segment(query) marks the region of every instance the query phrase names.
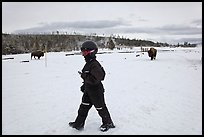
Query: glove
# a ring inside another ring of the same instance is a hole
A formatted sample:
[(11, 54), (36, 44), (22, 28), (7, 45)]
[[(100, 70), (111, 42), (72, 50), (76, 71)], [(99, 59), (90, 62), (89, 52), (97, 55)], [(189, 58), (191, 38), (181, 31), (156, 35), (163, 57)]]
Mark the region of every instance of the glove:
[(81, 78), (84, 79), (86, 78), (89, 73), (89, 71), (86, 71), (81, 73)]

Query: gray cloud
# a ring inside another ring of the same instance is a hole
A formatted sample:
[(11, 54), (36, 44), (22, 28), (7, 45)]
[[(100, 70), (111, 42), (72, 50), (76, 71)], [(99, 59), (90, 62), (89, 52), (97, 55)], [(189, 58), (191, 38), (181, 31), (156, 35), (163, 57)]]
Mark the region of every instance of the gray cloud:
[(56, 22), (48, 24), (42, 23), (41, 22), (39, 27), (35, 27), (26, 29), (17, 30), (13, 33), (29, 33), (46, 32), (59, 30), (76, 29), (98, 29), (111, 28), (119, 26), (125, 26), (129, 24), (125, 23), (121, 20), (112, 20), (114, 21), (106, 20), (102, 20), (98, 21), (84, 21), (66, 22)]
[(160, 28), (156, 28), (159, 32), (166, 33), (172, 35), (191, 35), (198, 34), (202, 34), (202, 28), (198, 27), (187, 26), (177, 25), (171, 25), (167, 26), (164, 26)]
[(151, 34), (155, 34), (162, 35), (160, 34), (171, 35), (201, 35), (202, 33), (202, 28), (198, 27), (187, 26), (175, 25), (168, 25), (170, 26), (156, 27), (127, 27), (113, 28), (109, 30), (111, 33), (111, 30), (113, 34), (113, 32), (122, 33), (142, 33)]
[(202, 26), (202, 19), (196, 19), (198, 20), (193, 20), (191, 23), (197, 26)]
[[(63, 30), (65, 31), (71, 29), (82, 31), (91, 31), (95, 33), (99, 32), (104, 31), (111, 33), (138, 33), (157, 34), (176, 35), (189, 35), (202, 34), (202, 29), (201, 27), (193, 26), (173, 25), (164, 26), (160, 27), (136, 27), (132, 26), (127, 23), (124, 23), (124, 21), (117, 20), (113, 21), (106, 20), (103, 20), (99, 21), (86, 21), (66, 22), (58, 22), (47, 24), (40, 23), (42, 24), (38, 27), (36, 27), (25, 29), (15, 31), (15, 33), (32, 33), (45, 32), (49, 32), (59, 30)], [(193, 23), (200, 23), (197, 21)]]
[(78, 32), (88, 34), (94, 33), (98, 35), (104, 34), (108, 35), (113, 34), (133, 34), (131, 35), (145, 34), (149, 35), (151, 38), (151, 35), (155, 37), (164, 37), (162, 36), (169, 37), (174, 36), (179, 38), (181, 39), (177, 39), (173, 40), (176, 42), (186, 41), (193, 42), (202, 41), (202, 26), (200, 26), (200, 23), (202, 23), (202, 20), (197, 20), (193, 21), (188, 25), (190, 26), (178, 25), (169, 25), (158, 27), (138, 27), (132, 26), (123, 20), (121, 18), (120, 20), (116, 20), (110, 21), (111, 20), (90, 21), (85, 21), (65, 22), (56, 22), (48, 24), (44, 23), (39, 24), (39, 25), (40, 26), (31, 28), (19, 30), (15, 31), (15, 33), (50, 33), (54, 31), (59, 31), (71, 33), (72, 32)]

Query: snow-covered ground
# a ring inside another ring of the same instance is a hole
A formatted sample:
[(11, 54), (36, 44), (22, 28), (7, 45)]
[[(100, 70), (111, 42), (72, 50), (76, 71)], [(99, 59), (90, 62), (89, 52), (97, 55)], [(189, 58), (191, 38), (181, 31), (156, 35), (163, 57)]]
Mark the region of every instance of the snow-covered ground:
[[(120, 53), (117, 50), (105, 52), (111, 52), (111, 54), (97, 54), (97, 58), (104, 67), (106, 71), (106, 77), (104, 82), (106, 103), (116, 127), (106, 132), (102, 132), (98, 129), (101, 124), (101, 120), (94, 107), (90, 111), (83, 131), (78, 131), (68, 126), (68, 122), (73, 121), (76, 117), (78, 108), (81, 102), (82, 93), (80, 89), (82, 81), (77, 71), (82, 69), (85, 62), (81, 55), (64, 56), (69, 52), (47, 53), (46, 58), (42, 57), (40, 60), (30, 59), (30, 54), (8, 55), (2, 55), (2, 58), (13, 58), (15, 59), (2, 60), (2, 134), (7, 135), (12, 134), (23, 135), (27, 134), (32, 135), (93, 135), (162, 135), (173, 135), (177, 134), (181, 135), (202, 134), (202, 47), (195, 48), (158, 48), (157, 60), (151, 61), (146, 52), (143, 54), (139, 52), (140, 48), (134, 48), (132, 53)], [(129, 51), (127, 48), (123, 51)]]

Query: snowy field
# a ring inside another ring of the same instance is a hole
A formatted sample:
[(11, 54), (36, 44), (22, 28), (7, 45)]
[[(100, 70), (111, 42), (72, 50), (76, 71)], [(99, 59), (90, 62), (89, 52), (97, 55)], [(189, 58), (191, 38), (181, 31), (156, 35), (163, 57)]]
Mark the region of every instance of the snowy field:
[[(104, 67), (106, 71), (106, 77), (104, 82), (106, 103), (116, 127), (106, 132), (102, 132), (98, 129), (101, 124), (101, 120), (97, 112), (93, 106), (90, 111), (83, 131), (78, 131), (68, 126), (68, 122), (75, 120), (78, 108), (81, 102), (82, 93), (80, 89), (82, 81), (77, 71), (82, 69), (85, 62), (83, 57), (79, 55), (64, 56), (69, 52), (47, 53), (47, 60), (43, 56), (40, 60), (30, 59), (30, 54), (8, 55), (2, 55), (2, 58), (15, 58), (13, 59), (2, 60), (2, 135), (69, 135), (176, 135), (202, 135), (202, 47), (194, 48), (157, 48), (158, 52), (156, 60), (151, 61), (146, 52), (143, 54), (139, 52), (140, 48), (132, 49), (133, 53), (120, 53), (116, 50), (106, 51), (112, 54), (97, 54), (97, 59)], [(127, 48), (122, 51), (129, 51)]]

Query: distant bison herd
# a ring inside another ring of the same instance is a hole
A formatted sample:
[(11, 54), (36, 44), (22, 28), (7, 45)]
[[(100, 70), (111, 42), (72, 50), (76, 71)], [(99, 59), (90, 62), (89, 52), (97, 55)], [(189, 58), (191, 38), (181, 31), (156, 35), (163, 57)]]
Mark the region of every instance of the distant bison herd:
[(151, 60), (155, 59), (154, 60), (156, 59), (157, 51), (155, 48), (150, 48), (148, 51), (148, 55), (151, 59)]
[(35, 51), (31, 53), (31, 61), (33, 56), (36, 60), (35, 56), (36, 57), (39, 59), (40, 59), (40, 57), (44, 56), (44, 52), (40, 51)]
[[(148, 52), (148, 56), (152, 59), (150, 60), (155, 60), (156, 59), (157, 51), (155, 48), (151, 48), (146, 52)], [(41, 59), (39, 58), (44, 56), (44, 52), (42, 51), (35, 51), (31, 53), (31, 61), (33, 56), (36, 60), (35, 56), (36, 57), (39, 59)]]

